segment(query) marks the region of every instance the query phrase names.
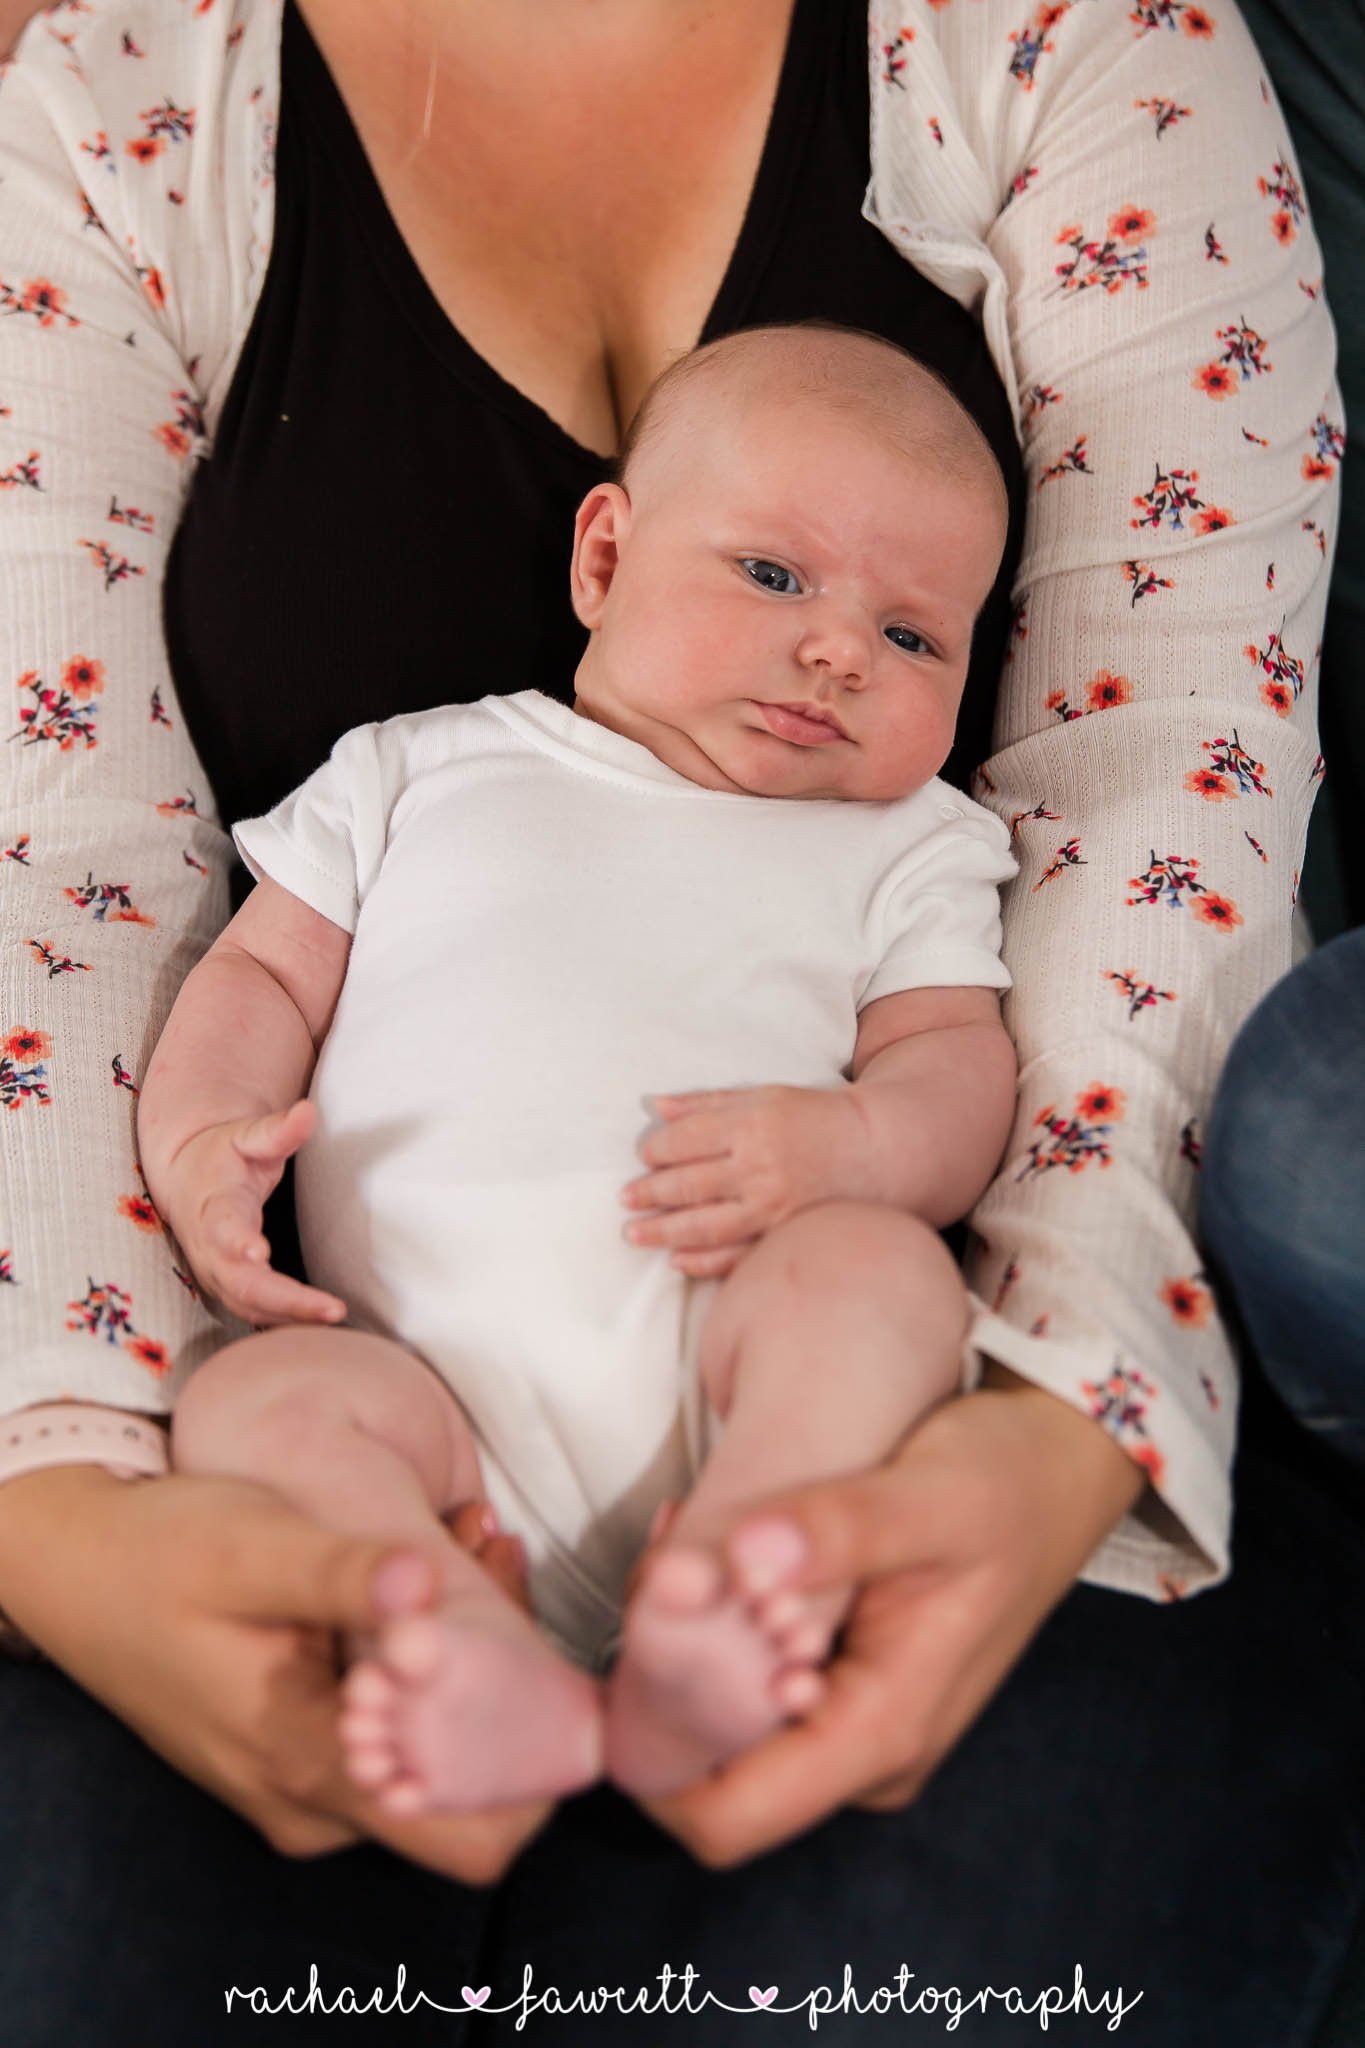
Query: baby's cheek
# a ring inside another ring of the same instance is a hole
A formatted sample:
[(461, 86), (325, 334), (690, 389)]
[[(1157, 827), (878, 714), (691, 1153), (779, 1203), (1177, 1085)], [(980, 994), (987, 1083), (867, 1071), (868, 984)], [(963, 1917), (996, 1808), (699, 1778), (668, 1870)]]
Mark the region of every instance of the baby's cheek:
[(896, 720), (877, 770), (883, 786), (879, 794), (888, 799), (908, 794), (931, 779), (945, 762), (953, 744), (955, 722), (941, 702), (926, 693), (914, 706), (908, 706)]

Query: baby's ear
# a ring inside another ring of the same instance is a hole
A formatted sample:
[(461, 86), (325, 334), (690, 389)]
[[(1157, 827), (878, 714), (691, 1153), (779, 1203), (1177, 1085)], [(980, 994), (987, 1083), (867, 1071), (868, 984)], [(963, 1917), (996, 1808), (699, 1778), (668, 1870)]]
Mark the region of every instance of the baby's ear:
[(630, 527), (632, 512), (630, 500), (622, 485), (605, 482), (595, 486), (583, 500), (576, 515), (571, 573), (571, 598), (577, 618), (589, 631), (597, 629)]

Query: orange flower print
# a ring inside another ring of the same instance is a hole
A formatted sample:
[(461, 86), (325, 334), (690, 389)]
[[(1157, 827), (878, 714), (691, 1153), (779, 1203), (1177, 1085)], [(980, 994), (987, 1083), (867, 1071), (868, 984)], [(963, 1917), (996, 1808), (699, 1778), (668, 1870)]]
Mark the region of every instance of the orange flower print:
[(166, 297), (164, 283), (160, 271), (154, 266), (149, 266), (139, 271), (144, 290), (153, 307), (159, 311), (165, 309)]
[(1208, 1322), (1213, 1306), (1212, 1294), (1197, 1278), (1168, 1278), (1159, 1291), (1160, 1297), (1166, 1304), (1176, 1322), (1190, 1328), (1201, 1328)]
[(1247, 657), (1260, 667), (1268, 679), (1260, 688), (1261, 699), (1279, 716), (1288, 717), (1304, 686), (1304, 660), (1290, 654), (1283, 644), (1279, 629), (1269, 632), (1265, 649), (1250, 643), (1244, 650)]
[(1214, 23), (1211, 17), (1201, 8), (1194, 6), (1185, 9), (1181, 18), (1181, 25), (1184, 32), (1194, 38), (1203, 39), (1211, 39), (1214, 33)]
[(1212, 891), (1206, 891), (1194, 897), (1192, 907), (1197, 918), (1217, 929), (1229, 930), (1242, 925), (1244, 921), (1234, 902)]
[(127, 1353), (155, 1374), (161, 1376), (170, 1371), (171, 1359), (164, 1345), (145, 1336), (135, 1335), (124, 1339), (122, 1347)]
[(1149, 211), (1136, 206), (1125, 206), (1111, 216), (1107, 224), (1107, 231), (1110, 236), (1124, 243), (1140, 242), (1155, 227), (1155, 216)]
[(1081, 1391), (1086, 1398), (1090, 1413), (1148, 1473), (1155, 1483), (1164, 1469), (1164, 1459), (1148, 1438), (1146, 1419), (1149, 1406), (1157, 1397), (1157, 1390), (1138, 1369), (1125, 1366), (1120, 1354), (1115, 1358), (1104, 1380), (1081, 1382)]
[(1151, 1483), (1155, 1486), (1160, 1485), (1164, 1472), (1164, 1456), (1154, 1445), (1147, 1443), (1130, 1449), (1125, 1446), (1134, 1463), (1146, 1472)]
[(1257, 184), (1262, 196), (1273, 201), (1276, 209), (1270, 221), (1271, 231), (1282, 245), (1287, 245), (1295, 239), (1298, 225), (1306, 218), (1304, 195), (1296, 177), (1285, 159), (1281, 158), (1275, 162), (1269, 175), (1258, 177)]
[(59, 320), (65, 320), (70, 327), (78, 324), (66, 310), (66, 292), (47, 279), (26, 280), (21, 289), (16, 310), (37, 317), (40, 327), (49, 328)]
[(139, 1229), (150, 1232), (158, 1232), (161, 1227), (160, 1217), (150, 1199), (144, 1195), (123, 1195), (118, 1198), (117, 1207), (118, 1213), (133, 1223)]
[(1237, 382), (1227, 364), (1214, 362), (1206, 365), (1197, 372), (1194, 381), (1195, 388), (1201, 389), (1212, 399), (1221, 400), (1236, 390)]
[(3, 1041), (3, 1053), (17, 1065), (28, 1067), (50, 1055), (52, 1050), (52, 1042), (48, 1035), (36, 1029), (18, 1029), (10, 1033)]
[[(1077, 1096), (1075, 1112), (1070, 1116), (1049, 1103), (1034, 1118), (1034, 1127), (1044, 1129), (1049, 1136), (1037, 1139), (1029, 1146), (1026, 1163), (1016, 1180), (1061, 1167), (1077, 1174), (1093, 1159), (1104, 1169), (1113, 1161), (1108, 1141), (1113, 1124), (1123, 1118), (1124, 1091), (1094, 1082)], [(1087, 1105), (1099, 1105), (1100, 1115), (1092, 1114)]]
[(1236, 523), (1230, 512), (1223, 508), (1207, 507), (1198, 512), (1194, 524), (1194, 529), (1197, 534), (1206, 535), (1231, 527)]
[(1077, 1115), (1093, 1122), (1107, 1122), (1120, 1120), (1124, 1113), (1125, 1095), (1123, 1090), (1104, 1084), (1092, 1083), (1089, 1089), (1077, 1098)]
[(1084, 239), (1084, 230), (1081, 224), (1069, 224), (1061, 229), (1055, 238), (1057, 245), (1064, 245), (1073, 243)]
[(1225, 777), (1209, 767), (1189, 772), (1184, 787), (1190, 792), (1201, 796), (1212, 802), (1218, 802), (1238, 794), (1229, 784)]
[(175, 419), (160, 424), (152, 430), (156, 437), (170, 453), (182, 459), (192, 452), (195, 438), (204, 432), (203, 410), (199, 401), (187, 390), (175, 390), (171, 395), (176, 411)]
[(97, 660), (78, 655), (68, 662), (62, 672), (62, 685), (74, 697), (83, 702), (88, 700), (92, 695), (102, 693), (105, 685), (105, 666)]
[(1333, 475), (1333, 465), (1313, 455), (1305, 455), (1302, 461), (1302, 474), (1305, 480), (1314, 481), (1329, 478)]
[(51, 1097), (44, 1060), (51, 1050), (51, 1042), (47, 1035), (38, 1030), (16, 1029), (0, 1042), (0, 1106), (9, 1111), (18, 1111), (30, 1102), (45, 1106), (50, 1105)]
[(165, 145), (164, 139), (159, 136), (141, 136), (129, 141), (126, 146), (126, 152), (136, 161), (144, 164), (152, 160), (163, 152)]
[(1099, 669), (1090, 681), (1088, 709), (1093, 711), (1110, 708), (1130, 702), (1132, 693), (1131, 684), (1128, 678)]

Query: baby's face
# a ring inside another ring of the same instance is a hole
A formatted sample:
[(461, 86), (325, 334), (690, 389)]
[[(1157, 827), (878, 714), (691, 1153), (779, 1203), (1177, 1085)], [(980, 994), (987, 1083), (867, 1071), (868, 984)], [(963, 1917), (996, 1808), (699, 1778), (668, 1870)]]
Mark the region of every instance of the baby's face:
[[(577, 682), (579, 711), (642, 743), (670, 766), (703, 786), (772, 796), (885, 800), (905, 795), (933, 777), (948, 755), (969, 660), (973, 622), (993, 582), (1003, 544), (1003, 515), (986, 486), (937, 475), (863, 426), (807, 400), (785, 410), (776, 402), (662, 456), (630, 498), (608, 486), (602, 518), (615, 526), (614, 564)], [(580, 513), (576, 565), (592, 562), (592, 497)]]

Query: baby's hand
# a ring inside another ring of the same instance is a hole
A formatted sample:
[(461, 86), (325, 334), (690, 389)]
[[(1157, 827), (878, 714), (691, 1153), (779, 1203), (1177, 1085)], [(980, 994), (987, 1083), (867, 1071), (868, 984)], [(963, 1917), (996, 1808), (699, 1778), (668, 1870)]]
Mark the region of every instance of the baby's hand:
[(662, 1124), (641, 1143), (641, 1156), (652, 1171), (625, 1186), (621, 1198), (630, 1209), (655, 1212), (625, 1226), (627, 1238), (638, 1245), (672, 1249), (672, 1266), (694, 1278), (727, 1275), (750, 1245), (783, 1220), (814, 1203), (854, 1192), (852, 1166), (861, 1137), (860, 1115), (851, 1090), (773, 1086), (652, 1098)]
[(348, 1312), (340, 1299), (275, 1272), (269, 1264), (270, 1247), (261, 1230), (264, 1201), (280, 1180), (286, 1161), (310, 1136), (317, 1115), (311, 1103), (301, 1100), (285, 1110), (210, 1127), (184, 1144), (169, 1170), (168, 1219), (199, 1283), (235, 1316), (257, 1325), (297, 1322), (336, 1323)]

